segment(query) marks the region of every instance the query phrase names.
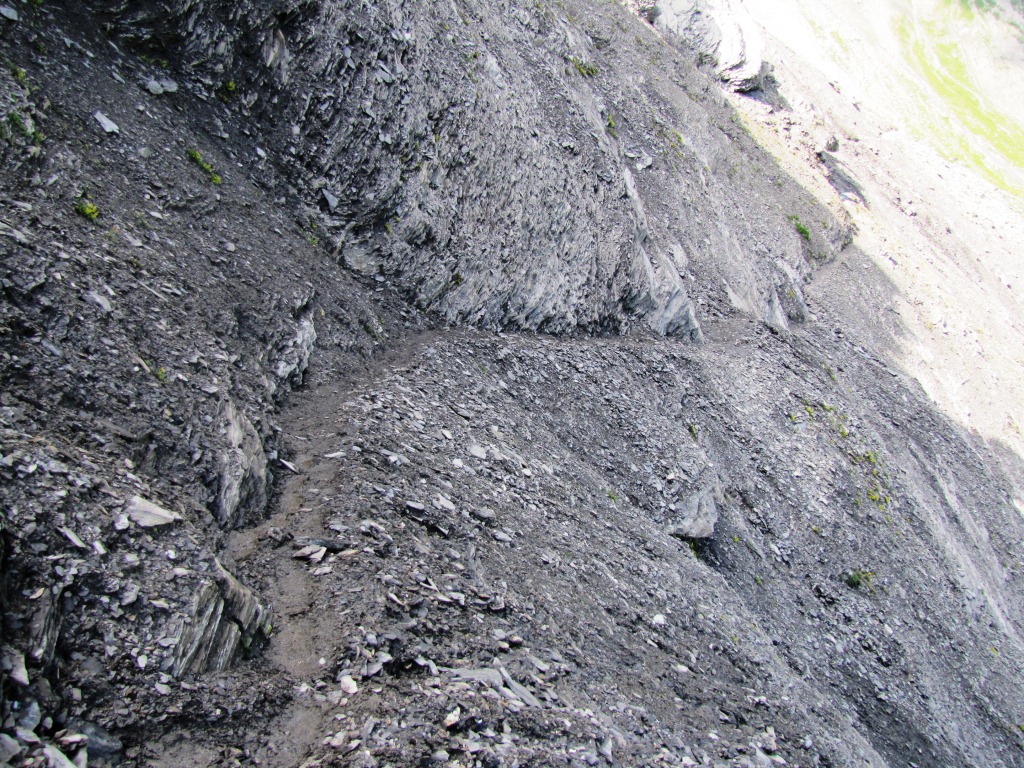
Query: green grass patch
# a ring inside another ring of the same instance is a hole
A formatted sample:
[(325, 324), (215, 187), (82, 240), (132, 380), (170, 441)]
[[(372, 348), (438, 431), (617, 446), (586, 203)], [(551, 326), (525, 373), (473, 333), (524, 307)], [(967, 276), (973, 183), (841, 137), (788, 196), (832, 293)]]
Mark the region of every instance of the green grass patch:
[(237, 89), (235, 81), (231, 80), (222, 83), (218, 88), (216, 92), (217, 96), (227, 104), (232, 99)]
[(100, 216), (100, 209), (93, 203), (84, 197), (78, 199), (75, 204), (74, 209), (78, 214), (91, 221), (95, 221)]
[(804, 240), (809, 242), (811, 238), (811, 233), (807, 226), (801, 222), (799, 216), (794, 214), (788, 217), (789, 221), (793, 224), (795, 230)]
[[(930, 19), (921, 24), (921, 32), (915, 31), (906, 17), (896, 21), (896, 32), (910, 66), (926, 82), (929, 92), (917, 94), (923, 106), (919, 113), (920, 122), (911, 126), (913, 131), (927, 139), (944, 157), (970, 167), (996, 186), (1012, 194), (1024, 196), (1024, 189), (1005, 172), (1005, 165), (1024, 172), (1024, 127), (987, 101), (976, 87), (954, 30), (974, 22), (975, 12), (990, 10), (990, 0), (956, 0), (956, 4), (950, 3), (947, 16)], [(934, 107), (935, 95), (944, 109)]]
[(216, 173), (212, 164), (207, 161), (198, 150), (194, 148), (190, 148), (187, 152), (188, 156), (205, 172), (206, 172), (211, 183), (215, 185), (222, 185), (222, 179), (220, 175)]

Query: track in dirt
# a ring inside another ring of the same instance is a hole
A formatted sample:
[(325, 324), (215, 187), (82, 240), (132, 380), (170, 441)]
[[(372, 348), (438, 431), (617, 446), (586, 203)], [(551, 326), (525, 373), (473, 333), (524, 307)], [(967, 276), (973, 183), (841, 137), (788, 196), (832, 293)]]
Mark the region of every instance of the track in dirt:
[[(590, 339), (430, 333), (397, 347), (371, 371), (343, 382), (322, 371), (284, 414), (284, 443), (296, 471), (284, 476), (276, 514), (258, 527), (232, 535), (230, 550), (239, 572), (274, 604), (278, 615), (266, 662), (295, 692), (288, 708), (241, 740), (267, 764), (407, 765), (430, 759), (462, 765), (520, 762), (542, 765), (611, 759), (633, 764), (774, 753), (797, 765), (814, 763), (823, 749), (879, 752), (893, 765), (919, 748), (944, 761), (930, 725), (906, 743), (907, 722), (927, 723), (923, 702), (945, 702), (942, 667), (959, 665), (959, 654), (936, 658), (926, 651), (945, 636), (958, 648), (984, 627), (954, 629), (953, 614), (918, 624), (913, 599), (945, 565), (945, 543), (902, 539), (919, 525), (912, 500), (921, 479), (898, 470), (897, 447), (873, 413), (913, 422), (897, 384), (863, 390), (863, 373), (880, 365), (867, 357), (836, 372), (860, 392), (853, 398), (827, 372), (836, 350), (823, 336), (786, 340), (739, 316), (710, 326), (703, 348), (650, 338)], [(694, 490), (718, 509), (714, 539), (692, 547), (667, 533), (686, 511)], [(849, 458), (854, 447), (885, 463), (891, 515), (852, 503), (880, 478)], [(872, 565), (874, 581), (866, 592), (846, 585), (848, 574)], [(923, 578), (915, 586), (895, 577), (912, 562)], [(766, 428), (765, 416), (790, 424), (786, 438)], [(961, 451), (943, 429), (931, 425), (946, 451)], [(854, 726), (833, 715), (835, 690)], [(1010, 680), (997, 664), (987, 674), (998, 686)], [(966, 680), (961, 696), (979, 695)], [(925, 464), (934, 447), (913, 459)]]

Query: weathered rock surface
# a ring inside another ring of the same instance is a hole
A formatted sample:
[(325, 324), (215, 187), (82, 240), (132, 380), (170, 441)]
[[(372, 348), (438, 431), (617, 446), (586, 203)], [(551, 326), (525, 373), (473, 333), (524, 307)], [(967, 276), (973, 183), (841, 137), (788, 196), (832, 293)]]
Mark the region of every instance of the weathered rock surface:
[(718, 77), (734, 90), (742, 92), (754, 90), (762, 87), (771, 66), (764, 60), (764, 43), (759, 29), (744, 6), (744, 0), (662, 0), (653, 6), (651, 15), (657, 28), (684, 41), (703, 58), (713, 63)]
[(681, 505), (676, 504), (675, 515), (666, 531), (670, 535), (685, 539), (706, 539), (713, 536), (714, 528), (719, 516), (717, 504), (724, 500), (716, 478), (712, 487), (701, 487), (687, 496)]
[(217, 561), (212, 581), (203, 585), (196, 596), (191, 613), (182, 627), (175, 644), (175, 655), (170, 672), (176, 678), (190, 673), (219, 672), (228, 668), (240, 646), (248, 649), (255, 639), (268, 639), (272, 628), (271, 609), (260, 603), (250, 590), (236, 579)]
[[(339, 261), (361, 274), (389, 276), (417, 305), (455, 321), (487, 327), (551, 331), (616, 330), (640, 322), (663, 334), (700, 337), (691, 291), (720, 291), (724, 279), (750, 312), (785, 327), (789, 321), (775, 307), (779, 290), (795, 290), (788, 273), (807, 274), (812, 259), (827, 260), (849, 235), (829, 214), (808, 251), (774, 207), (775, 187), (751, 166), (771, 162), (731, 132), (720, 129), (691, 95), (703, 86), (690, 70), (678, 67), (671, 76), (654, 68), (632, 80), (630, 60), (618, 52), (632, 38), (621, 31), (629, 12), (615, 6), (580, 30), (550, 9), (510, 6), (500, 13), (476, 0), (458, 12), (416, 2), (366, 11), (359, 3), (337, 0), (318, 9), (299, 2), (237, 5), (228, 18), (214, 3), (178, 1), (156, 13), (148, 4), (121, 3), (116, 30), (136, 43), (178, 37), (177, 51), (194, 68), (215, 79), (231, 73), (248, 122), (284, 154), (279, 161), (298, 188), (312, 188), (306, 199)], [(632, 160), (642, 153), (658, 162), (635, 172)], [(637, 27), (647, 46), (657, 46), (656, 37)], [(741, 76), (744, 67), (731, 58), (725, 63)]]
[(180, 515), (172, 510), (168, 510), (139, 496), (134, 496), (128, 502), (125, 507), (128, 517), (140, 527), (147, 528), (169, 525), (181, 519)]
[(219, 487), (217, 499), (217, 520), (223, 528), (234, 528), (243, 518), (246, 512), (257, 516), (261, 514), (266, 504), (268, 480), (266, 449), (255, 427), (246, 415), (238, 409), (229, 399), (223, 406), (221, 435), (225, 446), (221, 449)]
[(937, 415), (923, 396), (804, 290), (849, 237), (849, 225), (813, 202), (738, 125), (709, 80), (622, 7), (570, 1), (556, 9), (529, 2), (247, 2), (99, 2), (26, 4), (0, 34), (14, 66), (0, 71), (10, 110), (0, 145), (0, 477), (4, 670), (0, 730), (32, 764), (89, 757), (130, 765), (296, 764), (629, 765), (892, 765), (1015, 765), (1021, 755), (1020, 632), (1024, 591), (1016, 548), (1023, 535), (1007, 480), (985, 463), (986, 449)]

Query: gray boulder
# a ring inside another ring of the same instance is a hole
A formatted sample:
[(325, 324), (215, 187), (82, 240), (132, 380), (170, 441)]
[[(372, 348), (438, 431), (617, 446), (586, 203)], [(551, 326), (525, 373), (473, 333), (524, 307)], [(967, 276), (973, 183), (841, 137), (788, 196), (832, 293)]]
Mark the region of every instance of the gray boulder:
[(719, 515), (718, 504), (723, 498), (718, 478), (714, 478), (702, 484), (686, 498), (682, 504), (677, 506), (677, 516), (666, 530), (669, 535), (685, 539), (703, 539), (712, 537)]

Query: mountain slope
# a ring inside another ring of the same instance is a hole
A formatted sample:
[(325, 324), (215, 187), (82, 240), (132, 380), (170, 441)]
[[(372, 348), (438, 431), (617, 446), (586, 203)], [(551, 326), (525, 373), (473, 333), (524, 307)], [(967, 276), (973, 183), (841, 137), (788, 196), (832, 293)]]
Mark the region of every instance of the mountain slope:
[(2, 382), (4, 732), (13, 763), (56, 750), (101, 764), (454, 765), (1018, 765), (1022, 757), (1020, 520), (1006, 472), (1020, 472), (1014, 454), (1000, 456), (941, 413), (897, 361), (861, 337), (840, 266), (858, 251), (841, 201), (819, 202), (742, 128), (742, 116), (682, 52), (618, 3), (219, 3), (179, 0), (158, 8), (130, 1), (26, 6), (3, 18), (4, 89), (11, 106), (4, 138)]

